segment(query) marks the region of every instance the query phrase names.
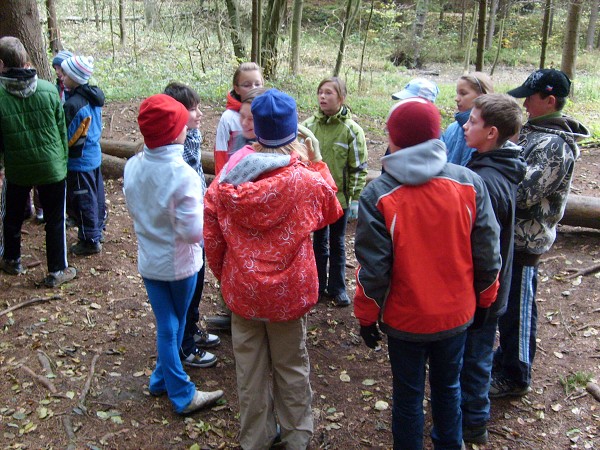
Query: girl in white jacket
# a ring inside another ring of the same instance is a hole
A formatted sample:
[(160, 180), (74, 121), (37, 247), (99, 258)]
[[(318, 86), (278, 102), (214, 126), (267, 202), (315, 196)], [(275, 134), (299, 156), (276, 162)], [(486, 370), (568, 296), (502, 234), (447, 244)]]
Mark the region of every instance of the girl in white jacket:
[(156, 320), (158, 356), (155, 369), (150, 377), (149, 390), (151, 395), (157, 396), (166, 393), (178, 414), (188, 414), (216, 402), (224, 393), (220, 390), (209, 392), (198, 391), (184, 371), (178, 352), (183, 336), (187, 309), (195, 289), (196, 275), (202, 266), (203, 202), (200, 176), (183, 160), (183, 145), (187, 132), (188, 112), (183, 105), (167, 95), (160, 94), (149, 97), (141, 103), (138, 122), (145, 144), (143, 151), (127, 162), (124, 173), (124, 191), (129, 212), (133, 220), (138, 243), (138, 270), (143, 279)]

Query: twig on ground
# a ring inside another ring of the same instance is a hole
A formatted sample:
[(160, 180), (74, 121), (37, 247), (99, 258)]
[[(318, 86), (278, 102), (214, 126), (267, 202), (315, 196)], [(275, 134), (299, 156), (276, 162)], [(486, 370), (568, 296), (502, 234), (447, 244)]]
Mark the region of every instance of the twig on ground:
[(591, 274), (600, 271), (600, 263), (597, 263), (593, 265), (585, 268), (579, 269), (567, 269), (567, 272), (574, 272), (562, 278), (565, 280), (567, 280), (575, 278), (579, 276), (583, 276)]
[(4, 310), (0, 311), (0, 317), (13, 311), (32, 304), (46, 301), (63, 299), (61, 295), (57, 295), (50, 297), (44, 297), (34, 298), (20, 303), (12, 306)]
[(540, 259), (539, 263), (541, 264), (552, 261), (558, 259), (563, 259), (566, 257), (563, 255), (554, 255), (556, 256), (547, 257), (549, 258)]
[(21, 368), (24, 371), (39, 383), (45, 387), (53, 394), (57, 394), (58, 392), (51, 380), (44, 376), (36, 374), (32, 369), (25, 365), (22, 365)]
[(82, 411), (86, 412), (85, 401), (86, 397), (90, 389), (92, 380), (94, 375), (96, 362), (99, 357), (99, 353), (95, 353), (92, 359), (88, 376), (85, 383), (79, 398), (77, 407), (78, 406)]
[(76, 438), (71, 421), (71, 417), (68, 415), (64, 415), (62, 418), (62, 422), (69, 440), (69, 443), (67, 447), (67, 450), (76, 450), (77, 446), (76, 445)]
[(561, 318), (561, 322), (567, 332), (572, 339), (574, 336), (570, 330), (570, 329), (564, 318), (562, 311), (561, 302), (559, 302), (559, 313)]
[(600, 401), (600, 388), (597, 384), (592, 382), (588, 382), (586, 386), (586, 390), (598, 401)]
[(50, 359), (46, 353), (41, 350), (38, 350), (37, 353), (38, 359), (44, 370), (46, 377), (53, 377), (55, 376), (52, 368), (52, 363), (51, 365)]
[(588, 323), (590, 324), (586, 324), (576, 329), (576, 331), (581, 331), (591, 327), (600, 327), (600, 323)]
[(126, 428), (115, 432), (111, 432), (106, 434), (100, 438), (100, 443), (103, 445), (107, 445), (107, 441), (112, 438), (124, 433), (128, 433), (129, 429)]

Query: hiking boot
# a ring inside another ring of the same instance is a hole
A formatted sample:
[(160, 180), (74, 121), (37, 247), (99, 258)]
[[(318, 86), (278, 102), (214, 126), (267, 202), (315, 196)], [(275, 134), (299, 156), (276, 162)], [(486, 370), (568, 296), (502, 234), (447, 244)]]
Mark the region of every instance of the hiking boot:
[(463, 425), (462, 432), (463, 437), (463, 441), (468, 443), (475, 444), (486, 444), (488, 441), (488, 431), (486, 425), (476, 426), (469, 426)]
[(190, 414), (198, 410), (211, 405), (218, 401), (224, 394), (222, 390), (219, 390), (207, 392), (196, 390), (191, 402), (180, 414), (185, 415)]
[(213, 348), (218, 346), (221, 342), (220, 338), (217, 335), (211, 334), (203, 330), (199, 330), (193, 337), (195, 343), (197, 347), (202, 348)]
[(527, 385), (521, 385), (513, 381), (502, 375), (497, 375), (492, 377), (489, 393), (489, 398), (500, 398), (510, 396), (518, 397), (523, 396), (530, 392), (531, 388)]
[(70, 247), (70, 251), (74, 254), (80, 256), (84, 256), (96, 254), (100, 253), (102, 249), (102, 245), (98, 242), (86, 241), (79, 240), (77, 243)]
[(51, 288), (58, 286), (66, 282), (70, 281), (76, 277), (76, 269), (72, 267), (68, 267), (62, 270), (54, 272), (50, 272), (47, 276), (43, 281), (44, 285)]
[(20, 260), (8, 260), (3, 258), (0, 262), (0, 269), (8, 274), (13, 275), (18, 275), (23, 274), (27, 271), (22, 267)]
[(231, 327), (231, 315), (218, 315), (206, 317), (205, 321), (207, 328), (214, 330), (230, 331)]
[(346, 307), (351, 305), (351, 301), (348, 296), (346, 292), (343, 292), (333, 297), (333, 299), (335, 306), (342, 307)]
[(191, 367), (200, 368), (204, 368), (211, 367), (215, 365), (217, 361), (217, 357), (211, 353), (205, 351), (196, 347), (195, 347), (191, 354), (187, 356), (180, 351), (180, 356), (184, 365)]

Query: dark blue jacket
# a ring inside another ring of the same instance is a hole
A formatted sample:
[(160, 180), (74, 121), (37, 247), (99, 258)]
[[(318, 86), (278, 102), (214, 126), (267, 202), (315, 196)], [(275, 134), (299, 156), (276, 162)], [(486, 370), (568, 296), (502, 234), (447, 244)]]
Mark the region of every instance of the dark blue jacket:
[(502, 265), (499, 277), (500, 285), (497, 298), (490, 308), (490, 317), (499, 317), (505, 312), (510, 288), (512, 270), (514, 235), (516, 196), (517, 187), (525, 175), (526, 167), (525, 161), (521, 156), (521, 147), (508, 141), (501, 148), (488, 152), (474, 154), (467, 167), (477, 173), (484, 181), (488, 190), (494, 213), (500, 229), (500, 252), (502, 260)]
[(69, 152), (68, 171), (85, 172), (90, 171), (100, 167), (102, 158), (101, 153), (100, 141), (102, 130), (102, 108), (105, 99), (103, 91), (99, 87), (87, 84), (79, 86), (72, 91), (67, 91), (64, 107), (66, 121)]

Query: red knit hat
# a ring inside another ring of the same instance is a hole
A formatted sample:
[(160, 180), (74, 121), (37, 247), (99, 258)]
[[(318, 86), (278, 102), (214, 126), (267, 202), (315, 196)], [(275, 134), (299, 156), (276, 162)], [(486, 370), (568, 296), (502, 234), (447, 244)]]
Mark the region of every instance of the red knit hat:
[(141, 103), (138, 118), (138, 122), (141, 134), (143, 135), (146, 146), (151, 149), (166, 145), (172, 143), (181, 132), (188, 121), (189, 113), (185, 106), (168, 95), (162, 94), (157, 94), (146, 99)]
[(429, 101), (418, 97), (414, 97), (402, 101), (395, 105), (387, 121), (387, 129), (392, 142), (400, 148), (408, 148), (432, 139), (436, 139), (440, 137), (441, 131), (441, 115), (435, 105)]

